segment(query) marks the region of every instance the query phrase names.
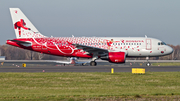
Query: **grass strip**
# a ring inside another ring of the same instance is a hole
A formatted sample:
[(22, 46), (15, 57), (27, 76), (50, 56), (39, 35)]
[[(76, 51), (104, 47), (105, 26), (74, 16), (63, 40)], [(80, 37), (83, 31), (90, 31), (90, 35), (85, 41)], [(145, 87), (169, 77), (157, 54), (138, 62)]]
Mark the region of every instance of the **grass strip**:
[(33, 100), (37, 99), (42, 100), (51, 100), (49, 99), (58, 100), (71, 100), (69, 101), (78, 100), (93, 99), (106, 100), (110, 99), (113, 101), (113, 99), (132, 98), (147, 98), (150, 96), (180, 96), (180, 72), (148, 72), (143, 75), (138, 75), (130, 73), (113, 73), (115, 74), (98, 72), (94, 73), (65, 73), (0, 73), (0, 100), (11, 100), (15, 99), (22, 100)]
[(180, 66), (180, 63), (178, 62), (172, 62), (168, 63), (152, 63), (152, 66)]

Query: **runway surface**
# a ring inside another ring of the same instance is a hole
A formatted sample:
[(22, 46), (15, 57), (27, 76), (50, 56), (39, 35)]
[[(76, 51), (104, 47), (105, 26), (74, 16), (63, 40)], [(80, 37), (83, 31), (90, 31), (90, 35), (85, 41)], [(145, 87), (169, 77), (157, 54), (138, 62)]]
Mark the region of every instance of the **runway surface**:
[(134, 67), (129, 66), (128, 68), (128, 66), (124, 67), (112, 66), (33, 66), (31, 67), (0, 67), (0, 72), (110, 72), (112, 67), (113, 69), (114, 67), (114, 72), (132, 72), (132, 68), (145, 68), (145, 71), (148, 72), (148, 71), (151, 72), (176, 72), (180, 71), (180, 66), (163, 66), (155, 67), (157, 66), (146, 67), (142, 66)]

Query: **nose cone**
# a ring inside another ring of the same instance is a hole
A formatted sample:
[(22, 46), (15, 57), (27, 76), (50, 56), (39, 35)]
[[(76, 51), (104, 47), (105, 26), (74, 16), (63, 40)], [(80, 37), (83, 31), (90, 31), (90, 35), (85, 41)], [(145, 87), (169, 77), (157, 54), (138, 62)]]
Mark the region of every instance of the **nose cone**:
[(167, 50), (167, 54), (169, 54), (173, 53), (174, 49), (173, 51), (173, 47), (172, 49), (170, 46), (168, 46), (166, 52)]

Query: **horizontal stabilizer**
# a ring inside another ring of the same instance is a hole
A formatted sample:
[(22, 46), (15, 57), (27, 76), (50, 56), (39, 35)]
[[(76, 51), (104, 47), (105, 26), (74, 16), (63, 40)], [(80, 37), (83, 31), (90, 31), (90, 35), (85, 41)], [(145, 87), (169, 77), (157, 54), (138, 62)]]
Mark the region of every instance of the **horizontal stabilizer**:
[(20, 43), (25, 44), (32, 44), (29, 42), (22, 41), (16, 40), (9, 40), (11, 41)]

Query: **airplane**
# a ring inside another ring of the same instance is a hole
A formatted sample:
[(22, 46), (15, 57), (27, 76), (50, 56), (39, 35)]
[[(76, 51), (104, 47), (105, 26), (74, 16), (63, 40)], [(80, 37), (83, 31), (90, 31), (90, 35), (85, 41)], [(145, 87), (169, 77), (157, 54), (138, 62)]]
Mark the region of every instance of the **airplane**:
[(171, 54), (173, 51), (173, 49), (161, 40), (154, 38), (146, 37), (148, 36), (142, 37), (73, 37), (75, 36), (69, 37), (48, 37), (41, 34), (29, 20), (23, 13), (19, 8), (10, 8), (10, 12), (12, 19), (13, 25), (14, 31), (15, 29), (16, 38), (11, 40), (6, 40), (6, 44), (25, 49), (33, 51), (40, 52), (45, 54), (49, 54), (58, 56), (71, 57), (90, 58), (92, 59), (90, 63), (91, 66), (96, 66), (97, 64), (95, 60), (100, 59), (108, 61), (112, 63), (125, 63), (126, 57), (147, 57), (147, 66), (150, 66), (150, 62), (149, 64), (148, 59), (150, 57), (162, 56)]

